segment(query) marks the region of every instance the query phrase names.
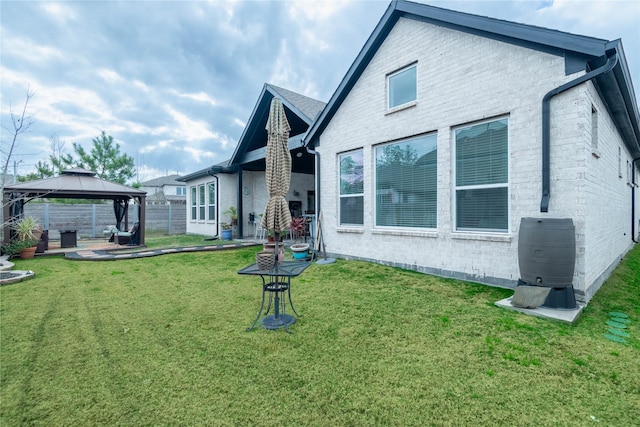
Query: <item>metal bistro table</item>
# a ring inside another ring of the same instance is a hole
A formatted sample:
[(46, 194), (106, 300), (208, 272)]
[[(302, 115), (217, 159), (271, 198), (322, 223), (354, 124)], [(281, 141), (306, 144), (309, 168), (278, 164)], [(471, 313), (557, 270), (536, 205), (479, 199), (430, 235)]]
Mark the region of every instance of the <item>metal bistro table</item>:
[(285, 292), (286, 292), (291, 308), (296, 315), (300, 316), (295, 309), (292, 302), (290, 290), (291, 284), (291, 278), (299, 275), (312, 263), (304, 261), (284, 261), (279, 264), (270, 270), (263, 270), (258, 267), (257, 263), (252, 264), (238, 271), (238, 274), (245, 275), (256, 275), (261, 277), (262, 281), (262, 298), (260, 308), (256, 317), (251, 326), (246, 329), (247, 332), (252, 330), (258, 321), (264, 309), (265, 295), (269, 293), (269, 301), (265, 314), (269, 313), (273, 298), (274, 314), (264, 317), (261, 322), (264, 328), (269, 329), (277, 329), (283, 327), (289, 332), (288, 326), (294, 323), (296, 318), (286, 313), (286, 303)]

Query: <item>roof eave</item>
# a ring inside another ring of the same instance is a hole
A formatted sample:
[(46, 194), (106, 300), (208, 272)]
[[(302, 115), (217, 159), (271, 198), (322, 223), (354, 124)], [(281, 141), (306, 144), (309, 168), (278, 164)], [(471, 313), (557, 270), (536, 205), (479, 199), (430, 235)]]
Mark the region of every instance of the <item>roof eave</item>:
[[(254, 135), (257, 127), (263, 125), (256, 122), (256, 117), (260, 117), (263, 110), (268, 111), (272, 98), (280, 98), (284, 106), (294, 114), (310, 126), (315, 120), (307, 115), (284, 94), (280, 93), (277, 87), (267, 83), (265, 83), (242, 134), (231, 158), (229, 162), (229, 167), (240, 165), (247, 162), (246, 149), (250, 143), (249, 139)], [(229, 173), (230, 170), (226, 170), (222, 173)], [(230, 172), (236, 172), (235, 168)]]
[(618, 62), (610, 73), (606, 73), (596, 78), (594, 83), (597, 90), (619, 131), (625, 144), (634, 158), (640, 157), (640, 116), (634, 90), (623, 47), (620, 40), (615, 40), (608, 43), (608, 49), (615, 50), (618, 58)]
[(273, 96), (278, 98), (282, 101), (284, 105), (305, 122), (310, 125), (314, 119), (309, 117), (301, 110), (295, 105), (288, 100), (287, 97), (280, 93), (277, 88), (270, 84), (266, 84), (268, 90)]
[(404, 17), (476, 34), (557, 54), (571, 53), (572, 59), (579, 56), (585, 60), (581, 63), (585, 65), (588, 58), (595, 58), (605, 55), (607, 41), (529, 25), (499, 20), (402, 0), (393, 0), (349, 69), (325, 108), (309, 129), (304, 139), (304, 145), (313, 147), (317, 145), (319, 137), (381, 45), (400, 17)]
[(373, 57), (391, 29), (395, 24), (399, 17), (396, 11), (398, 0), (393, 0), (389, 5), (382, 17), (360, 51), (325, 107), (307, 131), (303, 141), (303, 145), (314, 147), (317, 139), (333, 116), (364, 69)]

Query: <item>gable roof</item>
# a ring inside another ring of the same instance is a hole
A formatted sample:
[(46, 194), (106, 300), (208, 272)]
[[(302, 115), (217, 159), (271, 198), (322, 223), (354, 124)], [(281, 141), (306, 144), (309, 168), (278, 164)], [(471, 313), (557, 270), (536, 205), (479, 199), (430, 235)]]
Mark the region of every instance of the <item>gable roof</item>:
[(570, 74), (580, 71), (589, 71), (603, 65), (607, 60), (607, 53), (613, 51), (617, 54), (619, 60), (612, 71), (596, 77), (593, 81), (622, 135), (626, 145), (634, 156), (640, 156), (640, 118), (629, 71), (620, 40), (611, 41), (568, 33), (555, 30), (459, 12), (402, 0), (393, 0), (347, 72), (321, 114), (309, 129), (303, 141), (306, 146), (316, 146), (321, 134), (397, 22), (401, 17), (416, 20), (473, 34), (565, 57), (565, 73)]
[(306, 124), (311, 124), (318, 114), (324, 107), (326, 103), (291, 91), (271, 84), (265, 84), (267, 91), (272, 92), (277, 97), (284, 101), (282, 103), (288, 103), (289, 108), (299, 116), (304, 116)]
[(181, 176), (177, 174), (173, 174), (156, 178), (140, 183), (141, 186), (146, 187), (161, 187), (165, 185), (184, 186), (183, 182), (178, 181), (178, 179)]
[(244, 165), (264, 159), (266, 152), (267, 134), (265, 130), (271, 100), (276, 97), (281, 99), (291, 128), (289, 143), (290, 150), (302, 149), (302, 135), (306, 133), (309, 127), (322, 110), (326, 104), (320, 101), (271, 84), (265, 84), (258, 99), (247, 124), (244, 129), (236, 148), (229, 162), (229, 166)]

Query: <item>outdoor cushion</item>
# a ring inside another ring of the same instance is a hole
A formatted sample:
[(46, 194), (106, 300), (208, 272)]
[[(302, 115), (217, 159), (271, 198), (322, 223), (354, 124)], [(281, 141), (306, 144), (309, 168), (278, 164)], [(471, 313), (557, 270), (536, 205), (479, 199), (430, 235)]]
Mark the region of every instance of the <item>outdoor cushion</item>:
[(116, 226), (114, 225), (109, 225), (103, 230), (103, 234), (106, 236), (109, 236), (113, 234), (118, 232), (118, 230)]

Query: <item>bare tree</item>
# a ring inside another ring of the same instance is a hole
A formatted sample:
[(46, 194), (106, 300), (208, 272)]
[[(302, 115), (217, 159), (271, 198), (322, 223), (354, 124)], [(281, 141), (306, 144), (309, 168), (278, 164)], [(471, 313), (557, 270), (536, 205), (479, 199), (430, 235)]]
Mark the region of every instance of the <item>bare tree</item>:
[[(8, 168), (15, 149), (17, 147), (20, 135), (28, 131), (31, 126), (35, 123), (34, 116), (28, 112), (29, 101), (35, 95), (27, 86), (26, 94), (26, 98), (23, 106), (20, 112), (15, 113), (10, 103), (9, 107), (12, 127), (2, 126), (7, 130), (11, 140), (10, 143), (5, 144), (4, 140), (0, 146), (0, 152), (4, 157), (4, 163), (2, 166), (2, 174), (0, 178), (0, 194), (4, 202), (4, 189), (6, 184), (6, 180)], [(9, 218), (3, 218), (0, 228), (0, 233), (2, 236), (2, 241), (4, 241), (4, 234), (5, 222), (9, 222)], [(4, 204), (2, 209), (4, 210)]]
[(50, 148), (52, 152), (52, 157), (59, 161), (63, 155), (65, 151), (65, 147), (66, 141), (60, 140), (58, 134), (52, 134), (50, 138)]
[(29, 103), (34, 94), (27, 86), (25, 102), (20, 112), (15, 113), (10, 103), (10, 115), (12, 128), (5, 126), (4, 127), (9, 133), (11, 140), (8, 144), (2, 144), (2, 147), (7, 147), (6, 153), (4, 149), (0, 150), (5, 158), (5, 160), (2, 171), (2, 190), (4, 190), (9, 165), (15, 149), (18, 145), (20, 135), (28, 131), (31, 126), (35, 123), (34, 116), (28, 112)]

